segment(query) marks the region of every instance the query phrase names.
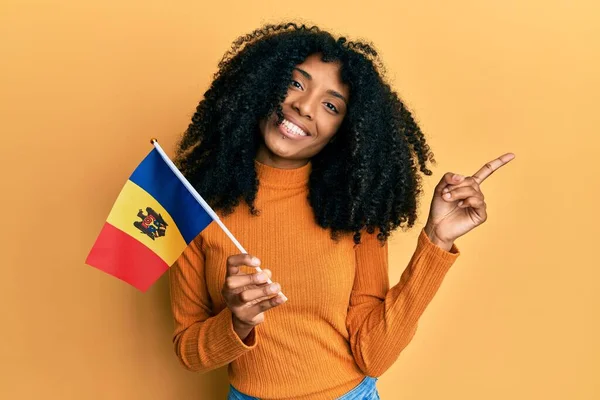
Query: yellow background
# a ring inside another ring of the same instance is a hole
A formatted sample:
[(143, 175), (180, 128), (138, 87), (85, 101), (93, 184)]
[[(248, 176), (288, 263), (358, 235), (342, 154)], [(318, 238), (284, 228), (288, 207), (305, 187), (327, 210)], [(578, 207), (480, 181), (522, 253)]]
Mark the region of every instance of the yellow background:
[[(486, 162), (506, 152), (515, 152), (517, 158), (482, 184), (488, 207), (489, 221), (456, 241), (462, 254), (423, 317), (414, 340), (378, 383), (382, 399), (569, 399), (600, 399), (600, 263), (598, 259), (599, 132), (600, 6), (597, 1), (552, 0), (364, 2), (306, 0), (298, 2), (104, 1), (49, 1), (3, 0), (0, 4), (0, 163), (2, 180), (0, 244), (3, 258), (0, 286), (0, 399), (223, 399), (228, 388), (225, 368), (200, 377), (181, 368), (170, 345), (172, 329), (166, 275), (145, 294), (83, 262), (127, 177), (151, 148), (149, 138), (156, 135), (170, 155), (176, 139), (187, 125), (222, 56), (234, 39), (266, 22), (296, 17), (353, 38), (365, 37), (376, 44), (388, 69), (390, 81), (414, 112), (429, 139), (438, 163), (426, 184), (418, 226), (393, 238), (390, 277), (396, 282), (414, 250), (419, 229), (424, 225), (433, 188), (445, 171), (472, 174)], [(257, 379), (270, 371), (255, 371)]]

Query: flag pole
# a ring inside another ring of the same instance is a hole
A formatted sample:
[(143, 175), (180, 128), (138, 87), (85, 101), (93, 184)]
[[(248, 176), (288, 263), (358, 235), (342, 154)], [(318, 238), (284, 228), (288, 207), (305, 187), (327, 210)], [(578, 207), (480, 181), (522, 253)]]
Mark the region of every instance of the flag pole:
[[(154, 146), (162, 158), (169, 167), (191, 194), (212, 218), (222, 229), (233, 242), (241, 253), (248, 254), (248, 253), (223, 223), (218, 216), (183, 175), (166, 154), (159, 144), (157, 138), (151, 138), (150, 141)], [(263, 272), (260, 267), (256, 266), (255, 269), (259, 272)], [(267, 277), (267, 282), (272, 283), (271, 279)], [(284, 295), (281, 291), (279, 295)]]

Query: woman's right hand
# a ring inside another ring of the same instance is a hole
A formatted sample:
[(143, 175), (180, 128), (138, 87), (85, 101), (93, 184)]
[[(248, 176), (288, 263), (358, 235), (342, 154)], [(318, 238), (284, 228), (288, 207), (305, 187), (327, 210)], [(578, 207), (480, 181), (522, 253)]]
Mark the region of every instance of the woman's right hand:
[(287, 299), (281, 292), (281, 286), (277, 283), (269, 283), (272, 271), (265, 269), (258, 273), (247, 274), (242, 272), (240, 266), (260, 266), (260, 260), (248, 254), (239, 254), (228, 257), (226, 277), (222, 292), (226, 303), (233, 315), (233, 326), (241, 341), (245, 339), (256, 325), (264, 322), (264, 312), (284, 303)]

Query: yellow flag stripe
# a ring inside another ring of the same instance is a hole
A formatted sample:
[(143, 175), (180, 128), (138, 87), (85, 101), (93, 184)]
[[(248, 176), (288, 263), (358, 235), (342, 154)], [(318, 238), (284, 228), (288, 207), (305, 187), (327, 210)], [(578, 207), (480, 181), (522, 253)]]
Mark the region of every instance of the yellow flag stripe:
[[(165, 261), (167, 265), (171, 266), (183, 251), (187, 245), (171, 216), (154, 197), (132, 181), (128, 180), (119, 195), (106, 221), (126, 233), (147, 247)], [(166, 227), (160, 223), (160, 217), (166, 223)], [(144, 230), (153, 236), (154, 240), (147, 234), (143, 232)], [(155, 219), (153, 215), (157, 216), (159, 220)], [(138, 216), (139, 211), (143, 217)]]

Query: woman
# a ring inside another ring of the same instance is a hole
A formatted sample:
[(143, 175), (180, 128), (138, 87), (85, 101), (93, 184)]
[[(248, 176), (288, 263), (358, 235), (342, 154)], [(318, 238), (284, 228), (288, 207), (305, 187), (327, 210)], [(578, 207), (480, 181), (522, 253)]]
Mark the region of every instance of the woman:
[[(414, 225), (421, 186), (419, 172), (431, 176), (427, 161), (435, 162), (422, 133), (401, 100), (384, 80), (375, 49), (367, 43), (350, 42), (315, 28), (288, 24), (266, 26), (238, 39), (219, 65), (219, 69), (178, 146), (176, 161), (183, 173), (214, 209), (220, 211), (224, 223), (251, 254), (241, 254), (216, 224), (211, 224), (189, 245), (170, 272), (175, 351), (185, 368), (202, 373), (229, 364), (230, 399), (377, 399), (376, 379), (388, 369), (414, 335), (418, 320), (460, 252), (453, 241), (486, 220), (486, 207), (479, 182), (514, 156), (510, 153), (492, 162), (470, 178), (446, 173), (436, 188), (428, 220), (419, 235), (415, 252), (399, 282), (391, 288), (388, 280), (387, 239), (395, 228)], [(264, 267), (260, 274), (252, 266)]]

